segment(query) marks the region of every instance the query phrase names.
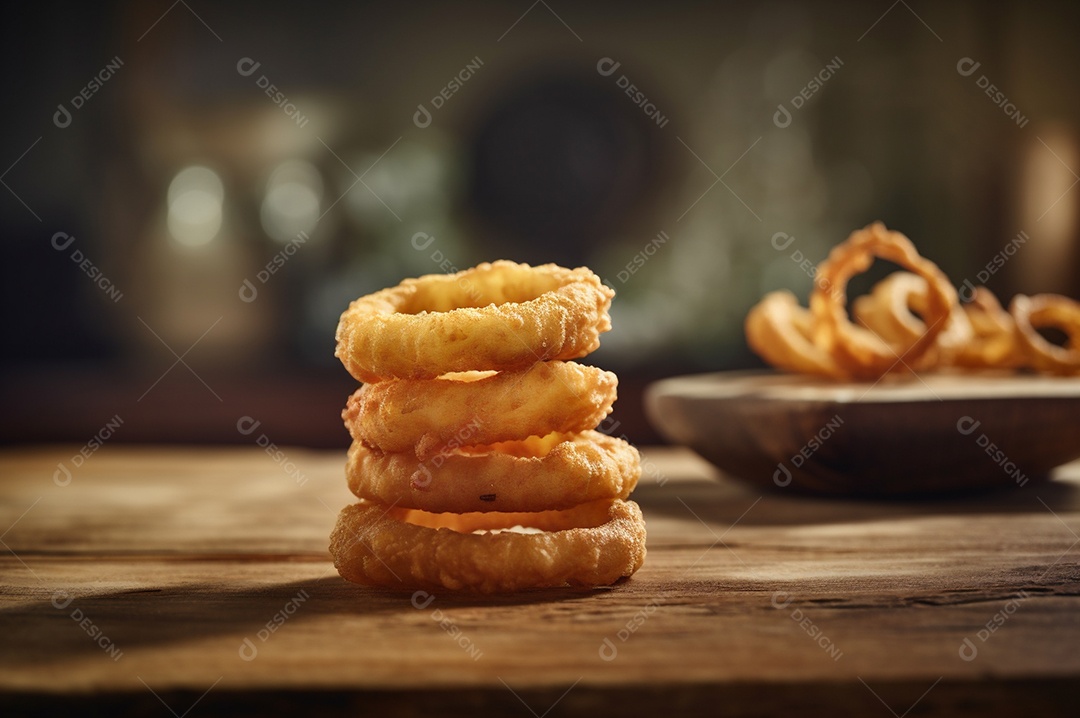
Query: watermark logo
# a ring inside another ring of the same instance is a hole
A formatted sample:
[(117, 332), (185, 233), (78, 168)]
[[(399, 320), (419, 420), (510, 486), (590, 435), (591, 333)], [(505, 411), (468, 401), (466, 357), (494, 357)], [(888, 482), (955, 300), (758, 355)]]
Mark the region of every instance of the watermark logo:
[[(791, 98), (790, 103), (792, 109), (797, 112), (812, 98), (819, 93), (826, 83), (835, 76), (844, 63), (840, 57), (836, 56), (826, 63), (809, 81), (802, 89)], [(793, 114), (784, 103), (779, 103), (773, 118), (774, 123), (779, 129), (784, 129), (790, 126), (793, 120)]]
[[(1018, 127), (1025, 128), (1029, 121), (997, 86), (992, 83), (986, 75), (980, 74), (975, 81), (976, 86), (986, 94), (997, 107), (1001, 108), (1006, 117), (1013, 120)], [(957, 73), (963, 77), (971, 77), (981, 67), (981, 63), (969, 57), (962, 57), (956, 65)]]
[[(1027, 600), (1030, 596), (1026, 591), (1021, 590), (1011, 599), (989, 620), (974, 635), (980, 644), (986, 643), (996, 631), (1000, 629), (1012, 616), (1019, 607), (1023, 601)], [(959, 647), (958, 653), (961, 659), (967, 662), (974, 661), (979, 652), (978, 645), (969, 637), (965, 637)]]
[[(669, 237), (665, 231), (660, 231), (655, 237), (647, 242), (641, 250), (634, 255), (616, 275), (620, 284), (623, 284), (644, 267), (648, 260), (654, 256), (660, 250), (658, 249), (669, 241)], [(610, 282), (606, 280), (604, 282), (610, 286)]]
[[(635, 613), (615, 635), (620, 643), (624, 643), (638, 630), (643, 626), (648, 619), (658, 608), (659, 604), (655, 601), (650, 603)], [(615, 660), (618, 654), (618, 645), (609, 637), (605, 637), (599, 646), (598, 653), (601, 659), (607, 662)]]
[[(69, 616), (103, 651), (107, 655), (116, 662), (122, 658), (123, 653), (109, 637), (93, 621), (81, 608), (75, 607), (70, 611)], [(67, 591), (59, 590), (54, 593), (51, 602), (54, 608), (66, 612), (73, 602), (73, 598)]]
[[(438, 608), (434, 608), (430, 614), (431, 618), (474, 662), (480, 660), (483, 654), (474, 643), (447, 614)], [(412, 595), (411, 602), (414, 608), (418, 610), (426, 610), (435, 601), (435, 596), (426, 591), (418, 590)]]
[[(1020, 247), (1027, 243), (1029, 237), (1026, 232), (1021, 231), (998, 252), (991, 259), (976, 275), (979, 284), (986, 284), (990, 278), (1003, 268), (1010, 258), (1018, 252)], [(958, 291), (960, 298), (965, 301), (970, 301), (974, 296), (976, 287), (969, 279), (965, 279)]]
[[(450, 455), (459, 448), (470, 445), (469, 441), (483, 425), (479, 417), (474, 417), (471, 421), (460, 427), (451, 438), (434, 456), (419, 464), (410, 478), (410, 485), (413, 489), (420, 490), (427, 489), (432, 483), (434, 476), (428, 465), (438, 470)], [(484, 494), (481, 499), (487, 501), (496, 501), (496, 494)]]
[[(265, 284), (275, 275), (309, 238), (306, 232), (302, 231), (281, 250), (255, 275), (260, 285)], [(247, 303), (254, 302), (258, 295), (258, 288), (249, 278), (245, 278), (238, 293), (241, 300)]]
[[(832, 640), (799, 608), (795, 606), (790, 613), (790, 617), (821, 649), (835, 661), (839, 661), (843, 654)], [(772, 604), (775, 609), (786, 610), (792, 602), (790, 594), (784, 591), (776, 591), (772, 597)]]
[[(843, 419), (838, 415), (834, 415), (807, 442), (800, 450), (790, 457), (789, 461), (794, 467), (799, 468), (819, 450), (824, 444), (844, 423)], [(779, 462), (773, 476), (774, 484), (782, 488), (788, 486), (792, 480), (792, 474), (784, 462)]]
[[(265, 452), (274, 462), (280, 466), (286, 475), (294, 479), (298, 486), (303, 486), (308, 479), (280, 448), (263, 432), (254, 441), (259, 447), (263, 448)], [(236, 428), (242, 436), (250, 436), (261, 426), (261, 422), (249, 416), (244, 416), (237, 420)]]
[[(796, 247), (790, 252), (789, 259), (795, 264), (809, 277), (813, 280), (814, 286), (828, 294), (834, 299), (839, 292), (839, 287), (834, 287), (829, 281), (818, 277), (818, 263), (806, 257), (802, 251)], [(772, 237), (770, 242), (774, 249), (780, 252), (786, 251), (796, 240), (795, 236), (784, 232), (776, 232)]]
[[(117, 55), (109, 61), (70, 101), (71, 108), (76, 111), (80, 109), (117, 73), (124, 63)], [(57, 107), (57, 111), (53, 114), (53, 122), (58, 128), (63, 129), (69, 127), (73, 120), (73, 113), (61, 102)]]
[(479, 56), (475, 56), (437, 93), (430, 99), (431, 111), (424, 103), (419, 104), (413, 118), (414, 124), (421, 129), (425, 129), (431, 125), (433, 118), (433, 111), (438, 111), (471, 79), (484, 63)]
[[(429, 258), (442, 272), (449, 274), (457, 274), (462, 270), (440, 249), (436, 247), (430, 253)], [(411, 245), (416, 251), (425, 252), (436, 242), (436, 237), (426, 232), (415, 232), (410, 241)], [(458, 277), (456, 282), (470, 300), (477, 301), (483, 296), (478, 286), (470, 279), (463, 277)]]
[[(635, 106), (641, 108), (645, 115), (652, 120), (658, 127), (663, 128), (668, 124), (669, 118), (662, 114), (651, 100), (624, 74), (620, 74), (616, 80), (616, 86), (623, 91), (631, 99)], [(610, 77), (621, 67), (621, 63), (609, 57), (602, 57), (596, 65), (597, 72), (604, 77)]]
[(72, 470), (68, 468), (67, 464), (79, 469), (94, 453), (96, 453), (124, 422), (120, 415), (114, 415), (105, 424), (87, 443), (66, 462), (60, 462), (54, 472), (53, 481), (57, 486), (64, 487), (70, 484), (73, 478)]
[[(1005, 453), (1002, 449), (995, 444), (985, 433), (979, 432), (979, 436), (975, 440), (976, 444), (983, 449), (993, 462), (1000, 467), (1009, 476), (1015, 480), (1017, 486), (1024, 486), (1028, 482), (1028, 478)], [(963, 416), (958, 421), (956, 427), (959, 433), (966, 436), (972, 435), (981, 426), (981, 422), (969, 416)]]
[[(103, 291), (108, 298), (117, 303), (123, 298), (123, 294), (95, 264), (80, 250), (76, 248), (71, 251), (69, 257), (79, 268), (85, 274)], [(62, 231), (54, 234), (51, 240), (51, 244), (56, 251), (63, 252), (75, 242), (76, 238)]]
[[(308, 124), (309, 118), (301, 113), (293, 102), (289, 100), (282, 91), (268, 79), (266, 75), (260, 74), (255, 83), (271, 100), (277, 107), (281, 108), (285, 115), (294, 121), (297, 127), (303, 128)], [(243, 57), (236, 64), (237, 73), (244, 77), (250, 77), (261, 67), (261, 63), (249, 57)]]
[[(306, 590), (302, 589), (292, 598), (264, 624), (263, 628), (259, 629), (255, 635), (261, 644), (269, 640), (273, 634), (283, 626), (298, 610), (300, 606), (308, 600), (309, 596)], [(259, 650), (257, 644), (249, 637), (245, 637), (237, 651), (241, 659), (248, 662), (252, 661), (257, 657)]]

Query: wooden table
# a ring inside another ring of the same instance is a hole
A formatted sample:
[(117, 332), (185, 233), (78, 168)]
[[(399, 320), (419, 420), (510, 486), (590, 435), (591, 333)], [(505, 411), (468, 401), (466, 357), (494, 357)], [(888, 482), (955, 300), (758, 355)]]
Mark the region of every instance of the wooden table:
[(1000, 494), (926, 502), (846, 502), (757, 493), (716, 477), (705, 463), (680, 450), (644, 451), (648, 472), (636, 494), (649, 524), (649, 556), (643, 569), (627, 583), (600, 590), (545, 591), (491, 599), (438, 595), (430, 602), (347, 584), (334, 572), (324, 547), (337, 511), (350, 500), (343, 481), (344, 454), (285, 449), (281, 462), (258, 449), (132, 448), (108, 445), (72, 469), (76, 447), (7, 450), (0, 454), (0, 711), (5, 715), (75, 713), (178, 716), (294, 714), (367, 715), (593, 715), (607, 713), (694, 715), (767, 715), (785, 711), (828, 716), (1075, 714), (1080, 688), (1080, 465), (1067, 466), (1053, 482)]

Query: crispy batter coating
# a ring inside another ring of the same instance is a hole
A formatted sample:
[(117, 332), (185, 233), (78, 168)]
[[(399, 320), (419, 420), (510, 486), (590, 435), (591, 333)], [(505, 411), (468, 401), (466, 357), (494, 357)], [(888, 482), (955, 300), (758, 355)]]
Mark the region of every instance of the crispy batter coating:
[[(925, 314), (928, 310), (930, 288), (925, 278), (916, 274), (901, 271), (892, 273), (873, 287), (870, 293), (855, 300), (852, 313), (859, 323), (893, 346), (908, 346), (914, 344), (927, 330), (927, 324), (914, 313)], [(916, 369), (953, 365), (955, 358), (976, 338), (968, 315), (958, 303), (954, 303), (945, 322), (945, 327), (932, 347), (917, 361), (904, 361)]]
[(346, 473), (350, 490), (360, 498), (403, 507), (435, 512), (508, 512), (565, 509), (599, 499), (627, 498), (641, 476), (640, 458), (636, 449), (625, 441), (594, 431), (586, 431), (579, 434), (557, 434), (485, 446), (468, 446), (437, 455), (425, 462), (418, 461), (413, 452), (383, 453), (355, 441), (350, 449)]
[(567, 269), (551, 264), (534, 267), (502, 260), (448, 275), (435, 274), (406, 280), (397, 286), (356, 299), (342, 315), (336, 332), (336, 353), (352, 376), (365, 383), (391, 378), (433, 378), (451, 371), (523, 369), (540, 360), (564, 360), (582, 357), (599, 347), (599, 334), (610, 329), (609, 305), (614, 294), (589, 268)]
[(784, 289), (769, 293), (749, 311), (745, 323), (745, 331), (748, 343), (755, 352), (773, 366), (793, 372), (840, 378), (846, 375), (832, 355), (814, 343), (812, 329), (813, 322), (809, 311), (800, 305), (792, 293)]
[(488, 375), (481, 372), (468, 372), (450, 377), (415, 380), (389, 380), (365, 385), (350, 397), (342, 416), (354, 439), (386, 453), (413, 451), (420, 460), (426, 460), (448, 447), (524, 439), (556, 432), (576, 432), (593, 428), (607, 416), (616, 397), (617, 379), (613, 373), (572, 362), (536, 362), (524, 371), (506, 371)]
[[(356, 583), (397, 588), (429, 588), (494, 593), (541, 587), (607, 585), (632, 574), (642, 565), (645, 555), (645, 526), (639, 507), (633, 502), (614, 500), (588, 503), (566, 511), (550, 511), (532, 514), (429, 514), (363, 501), (343, 509), (331, 537), (330, 550), (341, 576)], [(525, 534), (506, 530), (516, 525), (540, 530)]]
[[(1053, 294), (1041, 294), (1032, 296), (1016, 295), (1010, 306), (1010, 312), (1015, 322), (1018, 341), (1030, 365), (1035, 369), (1051, 373), (1071, 375), (1080, 373), (1080, 303), (1064, 296)], [(1036, 329), (1055, 327), (1065, 332), (1068, 337), (1066, 346), (1058, 346), (1046, 340)]]
[[(933, 347), (938, 337), (946, 328), (951, 311), (958, 302), (957, 293), (945, 274), (931, 261), (920, 256), (911, 241), (901, 233), (887, 230), (883, 223), (876, 222), (863, 229), (853, 232), (846, 241), (833, 248), (826, 259), (818, 266), (809, 305), (814, 319), (814, 343), (830, 352), (851, 376), (864, 379), (876, 379), (889, 372), (905, 372)], [(912, 340), (893, 345), (866, 329), (852, 324), (846, 312), (846, 286), (851, 277), (869, 268), (876, 257), (889, 260), (923, 277), (928, 285), (924, 316), (926, 329)]]

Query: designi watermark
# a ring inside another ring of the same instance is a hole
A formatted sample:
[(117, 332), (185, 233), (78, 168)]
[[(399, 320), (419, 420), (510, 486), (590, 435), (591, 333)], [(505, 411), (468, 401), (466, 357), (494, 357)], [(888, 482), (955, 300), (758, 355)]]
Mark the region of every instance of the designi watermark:
[[(116, 662), (122, 658), (123, 653), (117, 646), (102, 630), (82, 609), (76, 606), (70, 611), (69, 616), (103, 651), (107, 655)], [(51, 602), (55, 609), (66, 611), (73, 602), (73, 598), (67, 591), (59, 590), (54, 593)]]
[[(829, 656), (835, 661), (839, 661), (843, 654), (832, 640), (826, 635), (822, 629), (818, 626), (799, 608), (795, 606), (790, 613), (790, 618)], [(786, 610), (792, 601), (789, 593), (784, 591), (776, 591), (772, 597), (773, 608)]]
[[(997, 107), (1001, 108), (1006, 117), (1013, 120), (1018, 127), (1025, 128), (1029, 121), (997, 86), (992, 83), (986, 75), (980, 74), (975, 82), (977, 87), (985, 93)], [(970, 77), (981, 67), (981, 63), (969, 57), (962, 57), (956, 65), (957, 72), (964, 77)]]
[[(287, 476), (293, 478), (298, 486), (303, 486), (308, 480), (306, 476), (288, 457), (265, 433), (261, 433), (255, 441), (275, 463), (279, 465)], [(259, 428), (261, 422), (249, 416), (244, 416), (237, 420), (236, 428), (241, 435), (250, 436)]]
[[(1026, 232), (1021, 231), (986, 263), (983, 269), (975, 275), (980, 284), (986, 284), (990, 278), (1003, 268), (1010, 258), (1018, 252), (1020, 247), (1027, 243), (1029, 238)], [(958, 290), (959, 295), (962, 300), (969, 301), (974, 297), (976, 287), (969, 279), (965, 279)]]
[[(69, 257), (79, 268), (85, 274), (103, 291), (108, 298), (117, 303), (123, 298), (123, 294), (107, 276), (80, 250), (76, 248), (71, 251)], [(68, 249), (77, 239), (73, 236), (61, 231), (54, 234), (51, 240), (51, 244), (55, 250), (62, 252)]]
[[(294, 615), (302, 604), (310, 598), (306, 590), (301, 589), (296, 596), (287, 601), (283, 607), (273, 615), (255, 635), (260, 643), (264, 643)], [(240, 646), (238, 652), (241, 659), (249, 662), (254, 660), (258, 654), (258, 647), (250, 637), (245, 637)]]
[[(302, 230), (296, 237), (288, 242), (285, 247), (272, 257), (260, 271), (255, 274), (260, 285), (266, 284), (307, 241), (310, 236)], [(245, 278), (238, 292), (240, 299), (247, 303), (254, 302), (258, 295), (258, 288), (249, 278)]]
[[(1006, 623), (1020, 606), (1023, 601), (1027, 600), (1030, 596), (1026, 591), (1021, 590), (997, 612), (974, 634), (980, 643), (986, 643), (994, 633)], [(968, 662), (972, 661), (977, 657), (979, 650), (975, 642), (969, 637), (965, 637), (959, 648), (959, 655), (961, 659)]]
[[(70, 100), (71, 107), (76, 111), (80, 109), (117, 73), (124, 63), (119, 56), (115, 56), (75, 95)], [(73, 113), (61, 102), (53, 116), (53, 122), (59, 128), (63, 129), (69, 127), (73, 120)]]
[(427, 108), (423, 102), (419, 104), (413, 118), (414, 124), (421, 129), (427, 128), (433, 120), (432, 110), (439, 111), (476, 73), (484, 65), (483, 61), (479, 56), (475, 56), (442, 88), (430, 100), (432, 111)]
[[(1029, 479), (1010, 458), (985, 433), (981, 432), (975, 440), (977, 445), (982, 448), (994, 463), (1002, 468), (1005, 473), (1015, 480), (1017, 486), (1025, 486)], [(966, 436), (970, 436), (981, 426), (981, 422), (969, 416), (963, 416), (958, 421), (956, 426), (959, 433)]]
[[(616, 81), (617, 87), (624, 91), (636, 106), (641, 108), (645, 115), (652, 120), (658, 127), (663, 128), (668, 124), (669, 118), (662, 114), (651, 100), (624, 74), (620, 74)], [(596, 66), (597, 71), (601, 76), (610, 77), (621, 67), (621, 63), (609, 57), (603, 57), (598, 62)]]
[[(648, 619), (659, 607), (658, 602), (652, 601), (637, 612), (616, 632), (615, 636), (621, 643), (625, 643), (633, 634), (643, 626)], [(609, 637), (605, 637), (599, 647), (598, 652), (601, 659), (608, 662), (615, 660), (618, 654), (618, 647)]]
[[(656, 236), (645, 244), (642, 249), (635, 254), (616, 275), (620, 284), (623, 284), (644, 267), (648, 260), (654, 256), (660, 250), (658, 249), (669, 241), (669, 237), (665, 231), (660, 231)], [(605, 284), (612, 285), (606, 279)]]
[[(479, 661), (483, 654), (476, 645), (445, 612), (438, 608), (434, 608), (430, 614), (431, 619), (474, 661)], [(411, 596), (411, 604), (418, 610), (426, 610), (435, 599), (434, 595), (422, 590), (418, 590)]]
[[(808, 82), (802, 89), (791, 98), (790, 103), (793, 110), (798, 111), (812, 98), (819, 93), (826, 83), (835, 76), (844, 63), (840, 57), (836, 56), (826, 63)], [(779, 103), (773, 118), (774, 125), (781, 129), (789, 127), (793, 119), (793, 114), (784, 103)]]
[(54, 472), (53, 480), (56, 485), (62, 487), (69, 485), (73, 478), (72, 470), (68, 468), (67, 463), (70, 463), (72, 467), (79, 468), (95, 453), (99, 450), (124, 422), (121, 416), (117, 414), (110, 418), (87, 443), (66, 462), (60, 462)]
[[(303, 128), (308, 124), (309, 118), (300, 112), (294, 103), (275, 85), (263, 73), (256, 80), (256, 84), (271, 100), (276, 106), (280, 107), (286, 116), (294, 120), (297, 127)], [(261, 67), (261, 63), (249, 57), (243, 57), (237, 63), (236, 68), (238, 73), (244, 77), (250, 77)]]
[[(801, 449), (790, 457), (789, 462), (798, 469), (819, 450), (844, 422), (840, 415), (834, 415), (807, 442)], [(774, 483), (781, 488), (788, 486), (792, 480), (792, 474), (784, 462), (779, 462), (773, 476)]]

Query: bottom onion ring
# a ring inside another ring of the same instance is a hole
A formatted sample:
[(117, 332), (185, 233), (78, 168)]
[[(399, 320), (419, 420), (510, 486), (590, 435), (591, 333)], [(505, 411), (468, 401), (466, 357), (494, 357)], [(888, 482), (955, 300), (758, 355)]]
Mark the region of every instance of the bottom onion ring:
[[(814, 321), (814, 343), (833, 355), (844, 369), (857, 378), (876, 379), (891, 371), (903, 370), (917, 363), (934, 345), (939, 335), (945, 330), (950, 316), (958, 300), (956, 291), (942, 271), (933, 262), (920, 256), (911, 241), (901, 233), (887, 230), (883, 223), (877, 222), (863, 229), (853, 232), (847, 240), (833, 248), (826, 259), (818, 266), (810, 299), (810, 307)], [(912, 341), (893, 344), (864, 328), (852, 324), (846, 312), (846, 286), (851, 277), (870, 268), (876, 256), (891, 261), (924, 278), (928, 287), (923, 317), (926, 329)]]
[(795, 372), (842, 378), (845, 373), (828, 353), (814, 343), (812, 337), (812, 317), (791, 292), (780, 290), (768, 294), (750, 310), (746, 318), (745, 329), (747, 340), (752, 349), (773, 366)]
[(636, 485), (641, 473), (639, 452), (625, 441), (593, 430), (574, 435), (557, 434), (477, 447), (464, 447), (421, 462), (411, 452), (383, 453), (356, 442), (350, 447), (346, 472), (349, 488), (359, 498), (428, 511), (464, 513), (469, 512), (539, 511), (547, 509), (565, 509), (599, 499), (626, 498)]
[[(564, 511), (513, 513), (434, 514), (363, 501), (344, 508), (331, 535), (330, 550), (339, 573), (346, 579), (360, 584), (398, 588), (440, 588), (490, 593), (543, 587), (608, 585), (635, 572), (643, 563), (646, 551), (644, 521), (636, 502), (616, 500), (589, 503)], [(525, 533), (508, 530), (518, 525), (540, 531)]]
[[(1017, 340), (1031, 366), (1037, 370), (1060, 374), (1080, 374), (1080, 302), (1059, 295), (1041, 294), (1032, 296), (1016, 295), (1010, 306), (1010, 312), (1015, 321)], [(1059, 346), (1053, 344), (1040, 335), (1037, 328), (1052, 328), (1062, 329), (1068, 336), (1066, 346)]]

